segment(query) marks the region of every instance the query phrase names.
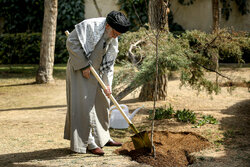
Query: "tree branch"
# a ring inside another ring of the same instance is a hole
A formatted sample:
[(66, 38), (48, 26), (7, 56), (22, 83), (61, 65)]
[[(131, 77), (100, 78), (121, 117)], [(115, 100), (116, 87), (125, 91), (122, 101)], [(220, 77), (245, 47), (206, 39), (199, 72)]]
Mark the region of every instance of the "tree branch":
[(95, 7), (98, 13), (99, 17), (102, 17), (102, 15), (97, 3), (96, 0), (93, 0)]
[(138, 45), (141, 43), (145, 43), (145, 41), (144, 40), (140, 40), (138, 41), (133, 44), (131, 44), (128, 52), (129, 53), (128, 56), (131, 60), (132, 64), (136, 65), (142, 60), (142, 56), (139, 57), (141, 57), (139, 61), (137, 63), (136, 61), (136, 57), (134, 53), (132, 51), (136, 46), (137, 48), (137, 44)]
[(117, 95), (115, 97), (116, 100), (119, 101), (121, 100), (136, 89), (137, 88), (141, 85), (133, 84), (131, 84), (127, 87)]
[[(217, 71), (207, 67), (197, 62), (193, 61), (195, 63), (205, 69), (209, 71), (214, 72), (220, 76), (225, 78), (229, 80), (233, 80), (232, 79), (222, 74)], [(218, 34), (217, 34), (215, 38), (210, 41), (212, 42), (207, 43), (205, 47), (201, 50), (200, 51), (199, 49), (195, 51), (198, 52), (204, 52), (202, 51), (206, 50), (214, 43), (221, 33), (220, 33)], [(188, 58), (190, 59), (189, 56)]]
[(209, 68), (205, 66), (198, 63), (199, 62), (193, 62), (200, 66), (209, 71), (214, 72), (219, 75), (229, 80), (233, 80), (232, 79), (222, 74), (215, 70)]

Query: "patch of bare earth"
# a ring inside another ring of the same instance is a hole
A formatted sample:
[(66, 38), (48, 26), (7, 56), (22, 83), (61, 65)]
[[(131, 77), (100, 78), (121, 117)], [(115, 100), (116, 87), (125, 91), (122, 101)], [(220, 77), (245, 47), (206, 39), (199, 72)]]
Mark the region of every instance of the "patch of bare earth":
[[(69, 142), (63, 139), (64, 124), (66, 112), (66, 105), (65, 80), (56, 80), (55, 84), (49, 85), (33, 85), (34, 80), (18, 80), (16, 85), (12, 82), (0, 80), (0, 166), (65, 166), (108, 167), (112, 166), (131, 167), (135, 166), (137, 167), (150, 166), (143, 163), (139, 163), (132, 160), (129, 156), (119, 155), (113, 152), (120, 147), (104, 147), (105, 155), (101, 157), (90, 154), (75, 154), (69, 150)], [(250, 94), (247, 87), (236, 87), (231, 94), (227, 92), (227, 87), (223, 87), (220, 94), (211, 96), (201, 92), (200, 94), (188, 87), (179, 88), (180, 81), (176, 80), (170, 80), (168, 86), (168, 97), (166, 101), (160, 101), (156, 103), (158, 107), (171, 105), (175, 110), (184, 108), (192, 110), (197, 114), (199, 119), (204, 115), (213, 115), (220, 123), (215, 125), (207, 124), (198, 128), (191, 128), (195, 125), (178, 122), (174, 118), (170, 119), (155, 121), (155, 131), (162, 131), (168, 135), (164, 137), (167, 141), (162, 143), (165, 147), (162, 152), (158, 147), (158, 154), (164, 153), (168, 155), (164, 159), (171, 165), (171, 160), (175, 160), (176, 164), (171, 166), (175, 166), (182, 163), (183, 159), (187, 158), (189, 154), (195, 162), (189, 166), (206, 167), (250, 166), (250, 130)], [(139, 131), (146, 130), (150, 132), (151, 122), (148, 118), (148, 110), (152, 108), (154, 102), (142, 102), (137, 99), (139, 93), (135, 93), (128, 96), (120, 103), (128, 105), (131, 111), (143, 105), (145, 106), (132, 120)], [(202, 151), (189, 149), (186, 149), (186, 155), (178, 154), (181, 157), (170, 158), (175, 150), (178, 153), (177, 148), (186, 148), (183, 132), (188, 133), (191, 137), (200, 136), (207, 139), (210, 144), (209, 148)], [(115, 140), (123, 142), (131, 142), (130, 136), (134, 135), (131, 130), (117, 130), (111, 129), (111, 135)], [(241, 77), (246, 81), (250, 81), (250, 69), (248, 68), (224, 71), (229, 75)], [(173, 138), (175, 135), (180, 137)], [(183, 137), (183, 141), (179, 140)], [(172, 151), (164, 152), (172, 149)], [(184, 165), (188, 165), (186, 161)]]
[(205, 148), (209, 147), (210, 144), (207, 139), (201, 136), (191, 132), (178, 132), (158, 131), (154, 131), (154, 143), (156, 154), (154, 158), (153, 154), (144, 149), (137, 149), (136, 151), (132, 142), (128, 142), (123, 145), (122, 148), (116, 150), (117, 155), (118, 154), (130, 156), (134, 160), (138, 162), (147, 164), (151, 165), (155, 167), (178, 166), (186, 166), (194, 163), (194, 157), (191, 156), (190, 153), (199, 151)]

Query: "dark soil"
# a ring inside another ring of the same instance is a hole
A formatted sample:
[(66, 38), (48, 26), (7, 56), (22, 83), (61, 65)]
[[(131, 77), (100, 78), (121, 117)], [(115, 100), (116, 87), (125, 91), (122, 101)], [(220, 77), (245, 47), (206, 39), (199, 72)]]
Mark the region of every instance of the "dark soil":
[(154, 134), (154, 142), (156, 153), (155, 159), (152, 154), (142, 149), (135, 150), (132, 142), (127, 142), (123, 144), (122, 148), (116, 150), (115, 152), (118, 154), (130, 156), (134, 160), (140, 163), (144, 163), (150, 165), (154, 167), (180, 166), (186, 166), (194, 163), (194, 157), (190, 155), (190, 153), (199, 151), (210, 146), (210, 144), (207, 139), (197, 134), (190, 132), (177, 132), (159, 131), (155, 131)]

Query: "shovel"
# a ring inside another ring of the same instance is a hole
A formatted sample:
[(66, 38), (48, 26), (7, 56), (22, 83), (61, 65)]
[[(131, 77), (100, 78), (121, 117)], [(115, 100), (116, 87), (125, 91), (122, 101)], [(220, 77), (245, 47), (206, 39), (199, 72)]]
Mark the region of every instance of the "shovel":
[[(145, 149), (150, 152), (152, 147), (151, 143), (149, 139), (148, 134), (146, 131), (140, 132), (136, 129), (134, 125), (124, 112), (123, 110), (115, 99), (111, 93), (110, 98), (111, 100), (120, 112), (129, 125), (131, 129), (132, 129), (135, 134), (135, 135), (131, 137), (134, 145), (135, 149)], [(92, 73), (95, 77), (104, 90), (108, 88), (106, 86), (99, 76), (95, 70), (90, 63), (90, 69)], [(66, 30), (65, 33), (68, 37), (69, 33), (68, 30), (67, 32)]]

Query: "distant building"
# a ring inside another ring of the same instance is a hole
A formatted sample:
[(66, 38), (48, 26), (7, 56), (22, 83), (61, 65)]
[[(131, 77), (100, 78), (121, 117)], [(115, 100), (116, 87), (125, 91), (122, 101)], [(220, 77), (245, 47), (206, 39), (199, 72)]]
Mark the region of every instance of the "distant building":
[[(203, 0), (195, 1), (194, 4), (187, 6), (182, 5), (177, 1), (171, 1), (171, 6), (170, 8), (173, 13), (174, 17), (174, 21), (180, 25), (186, 30), (193, 30), (195, 29), (207, 32), (211, 32), (213, 23), (212, 16), (212, 0)], [(220, 28), (224, 28), (228, 27), (232, 28), (236, 31), (246, 31), (250, 32), (250, 14), (243, 15), (238, 11), (238, 7), (235, 2), (235, 1), (231, 2), (232, 6), (232, 11), (230, 14), (229, 20), (226, 20), (222, 17), (220, 17)], [(103, 17), (105, 17), (110, 11), (115, 10), (119, 10), (119, 6), (117, 4), (118, 0), (96, 0), (98, 6)], [(85, 18), (90, 18), (99, 17), (98, 13), (94, 4), (93, 0), (85, 0)], [(248, 4), (248, 8), (250, 8), (250, 4)], [(219, 5), (222, 6), (222, 4)]]
[[(96, 0), (97, 5), (100, 10), (101, 15), (104, 17), (106, 17), (108, 13), (114, 10), (119, 10), (120, 7), (117, 5), (118, 1), (119, 0)], [(99, 17), (99, 15), (93, 0), (85, 0), (85, 17), (86, 19), (91, 18)]]
[[(213, 23), (212, 16), (212, 1), (210, 0), (198, 0), (200, 1), (195, 1), (193, 5), (185, 6), (181, 5), (178, 1), (171, 1), (171, 8), (170, 8), (173, 13), (174, 17), (174, 22), (175, 22), (181, 25), (184, 29), (189, 30), (197, 29), (200, 30), (207, 32), (211, 32)], [(237, 31), (246, 31), (250, 32), (250, 14), (242, 15), (241, 14), (238, 10), (238, 6), (236, 4), (234, 0), (232, 3), (231, 1), (232, 7), (232, 12), (230, 13), (229, 20), (227, 20), (221, 16), (220, 19), (220, 28), (224, 28), (228, 27), (232, 28)], [(248, 4), (248, 8), (250, 8), (250, 4)], [(220, 4), (221, 8), (222, 4)]]

